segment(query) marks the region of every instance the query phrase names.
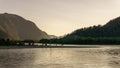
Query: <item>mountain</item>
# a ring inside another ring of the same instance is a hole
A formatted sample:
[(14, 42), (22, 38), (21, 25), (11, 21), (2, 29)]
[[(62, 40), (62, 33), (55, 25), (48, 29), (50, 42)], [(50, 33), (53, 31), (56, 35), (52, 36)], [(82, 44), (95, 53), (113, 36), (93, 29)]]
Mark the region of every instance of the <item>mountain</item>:
[(15, 14), (11, 14), (5, 13), (4, 14), (0, 14), (0, 39), (4, 39), (19, 40), (29, 40), (27, 39), (32, 40), (39, 40), (43, 38), (48, 39), (51, 37), (45, 32), (39, 29), (34, 23), (19, 16)]
[(66, 44), (83, 44), (81, 45), (85, 44), (90, 45), (88, 44), (94, 45), (92, 44), (99, 45), (97, 44), (108, 45), (114, 45), (112, 44), (117, 45), (119, 44), (120, 46), (120, 17), (118, 17), (114, 19), (109, 21), (109, 22), (102, 26), (100, 25), (96, 26), (92, 26), (84, 28), (79, 29), (74, 31), (71, 33), (59, 38), (49, 39), (44, 39), (40, 40), (40, 43), (46, 43), (59, 44), (63, 44), (61, 45)]
[(50, 37), (50, 39), (55, 38), (57, 38), (57, 36), (53, 35), (49, 35)]
[(92, 26), (85, 28), (83, 28), (76, 30), (69, 34), (64, 37), (70, 37), (68, 38), (73, 37), (71, 38), (75, 37), (73, 38), (84, 37), (120, 37), (120, 17), (118, 17), (114, 19), (109, 21), (108, 23), (102, 26), (100, 25), (96, 26)]

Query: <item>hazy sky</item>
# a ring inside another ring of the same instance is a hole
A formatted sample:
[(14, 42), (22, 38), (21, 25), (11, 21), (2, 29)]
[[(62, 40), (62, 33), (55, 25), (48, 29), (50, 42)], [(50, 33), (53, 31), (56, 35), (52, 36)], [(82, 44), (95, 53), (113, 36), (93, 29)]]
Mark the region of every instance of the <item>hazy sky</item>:
[(4, 13), (5, 12), (10, 13), (17, 14), (25, 18), (26, 19), (30, 20), (36, 23), (37, 26), (44, 31), (45, 31), (49, 34), (56, 35), (58, 36), (66, 34), (71, 32), (76, 29), (84, 27), (86, 27), (94, 25), (102, 24), (102, 25), (109, 21), (109, 20), (114, 18), (120, 16), (120, 0), (0, 0), (0, 13)]

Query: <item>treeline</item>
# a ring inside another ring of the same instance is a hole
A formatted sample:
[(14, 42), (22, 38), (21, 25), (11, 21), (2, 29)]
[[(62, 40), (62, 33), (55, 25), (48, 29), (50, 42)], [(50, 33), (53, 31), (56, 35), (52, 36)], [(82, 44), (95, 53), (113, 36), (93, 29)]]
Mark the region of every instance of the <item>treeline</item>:
[[(69, 37), (63, 37), (65, 38), (61, 38), (49, 39), (42, 39), (39, 41), (37, 43), (42, 43), (43, 46), (47, 46), (47, 44), (63, 44), (61, 45), (66, 44), (78, 44), (85, 45), (89, 44), (94, 45), (96, 44), (101, 45), (105, 45), (103, 44), (108, 45), (119, 45), (120, 43), (120, 38), (118, 37), (83, 37), (77, 38), (73, 37), (75, 38)], [(4, 46), (2, 45), (7, 46), (15, 46), (13, 45), (17, 46), (15, 45), (20, 46), (24, 46), (28, 45), (31, 46), (36, 45), (33, 43), (36, 43), (35, 41), (31, 40), (17, 41), (15, 41), (7, 39), (6, 40), (4, 39), (0, 39), (0, 46)]]
[(95, 37), (84, 37), (80, 38), (75, 38), (77, 39), (73, 38), (67, 38), (53, 39), (44, 39), (40, 40), (40, 43), (44, 43), (45, 45), (45, 43), (52, 44), (86, 44), (84, 45), (91, 44), (98, 44), (105, 45), (103, 44), (107, 45), (111, 45), (116, 44), (114, 45), (119, 44), (120, 44), (120, 38), (114, 38), (110, 37), (112, 38), (102, 37), (97, 38)]
[(19, 45), (23, 46), (26, 45), (34, 45), (35, 41), (31, 40), (26, 40), (20, 41), (22, 40), (16, 40), (4, 39), (0, 39), (0, 46), (4, 46), (2, 45), (7, 46), (12, 46), (16, 45), (14, 46)]

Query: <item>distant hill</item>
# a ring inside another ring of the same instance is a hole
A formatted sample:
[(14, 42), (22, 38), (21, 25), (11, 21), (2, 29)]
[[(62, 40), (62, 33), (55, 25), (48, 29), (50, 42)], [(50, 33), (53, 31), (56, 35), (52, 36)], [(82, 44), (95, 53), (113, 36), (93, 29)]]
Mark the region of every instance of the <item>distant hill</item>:
[(49, 35), (50, 37), (50, 39), (57, 38), (57, 36), (53, 35)]
[(5, 14), (0, 14), (0, 39), (7, 39), (8, 38), (14, 40), (29, 40), (27, 39), (32, 40), (39, 40), (45, 38), (45, 39), (49, 39), (50, 37), (47, 33), (41, 30), (32, 22), (21, 17), (17, 15), (13, 14), (3, 13)]
[(99, 45), (97, 44), (104, 45), (120, 45), (120, 17), (118, 17), (114, 19), (109, 21), (109, 22), (102, 26), (100, 25), (96, 26), (92, 26), (84, 28), (79, 29), (74, 31), (71, 33), (59, 38), (49, 39), (44, 39), (40, 40), (40, 43), (47, 44), (45, 43), (59, 44), (63, 44), (61, 45), (66, 44), (78, 44), (87, 45), (85, 44), (90, 45), (88, 44), (94, 45), (92, 44)]
[(109, 21), (109, 22), (104, 25), (100, 26), (102, 25), (94, 26), (96, 25), (92, 26), (79, 29), (76, 30), (71, 33), (59, 38), (49, 39), (44, 39), (40, 40), (40, 43), (47, 43), (51, 44), (49, 43), (56, 44), (83, 44), (81, 45), (85, 44), (89, 45), (87, 44), (99, 44), (106, 45), (104, 44), (110, 45), (115, 44), (113, 45), (120, 44), (120, 17), (118, 17), (114, 19)]
[(71, 38), (75, 37), (73, 38), (84, 37), (120, 37), (120, 17), (118, 17), (114, 19), (109, 21), (108, 23), (102, 26), (100, 25), (96, 26), (92, 26), (84, 28), (83, 28), (76, 30), (69, 34), (64, 37), (73, 37)]

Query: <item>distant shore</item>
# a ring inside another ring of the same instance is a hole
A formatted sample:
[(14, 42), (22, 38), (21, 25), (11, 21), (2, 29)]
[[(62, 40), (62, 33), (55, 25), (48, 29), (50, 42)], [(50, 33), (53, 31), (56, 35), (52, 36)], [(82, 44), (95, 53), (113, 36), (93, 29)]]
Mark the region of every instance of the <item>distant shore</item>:
[(15, 45), (17, 46), (13, 45), (15, 46), (0, 46), (0, 49), (15, 49), (28, 48), (99, 48), (101, 46), (94, 46), (96, 45), (92, 46), (84, 45), (80, 46), (82, 45), (71, 46), (67, 45), (69, 46), (65, 45), (67, 46), (35, 46), (37, 45), (29, 46), (19, 46)]

